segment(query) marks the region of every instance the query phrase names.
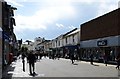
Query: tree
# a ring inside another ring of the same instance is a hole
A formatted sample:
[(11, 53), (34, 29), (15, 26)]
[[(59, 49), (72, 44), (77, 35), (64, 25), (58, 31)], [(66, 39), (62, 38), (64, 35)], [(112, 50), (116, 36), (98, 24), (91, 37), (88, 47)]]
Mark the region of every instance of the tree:
[(26, 41), (28, 44), (29, 45), (31, 41), (27, 40)]
[(28, 48), (26, 47), (22, 47), (21, 50), (21, 52), (27, 52)]

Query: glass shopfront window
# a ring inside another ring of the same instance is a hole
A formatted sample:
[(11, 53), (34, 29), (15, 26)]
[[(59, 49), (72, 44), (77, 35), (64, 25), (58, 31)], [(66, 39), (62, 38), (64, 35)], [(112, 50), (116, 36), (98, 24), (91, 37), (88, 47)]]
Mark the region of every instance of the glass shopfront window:
[(95, 60), (103, 62), (104, 58), (104, 54), (106, 54), (108, 58), (108, 61), (115, 61), (115, 47), (100, 47), (98, 48), (92, 48), (80, 49), (82, 50), (81, 54), (81, 58), (84, 59), (90, 60), (88, 59), (90, 59), (90, 55), (92, 52), (94, 56), (94, 60)]

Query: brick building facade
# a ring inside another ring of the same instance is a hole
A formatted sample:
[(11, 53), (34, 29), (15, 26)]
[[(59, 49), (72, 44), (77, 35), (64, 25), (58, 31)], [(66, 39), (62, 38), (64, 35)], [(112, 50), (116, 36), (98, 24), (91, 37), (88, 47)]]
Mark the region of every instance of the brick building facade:
[(94, 59), (97, 60), (103, 59), (103, 55), (106, 55), (108, 59), (108, 61), (115, 61), (116, 56), (117, 56), (120, 51), (119, 52), (120, 46), (120, 30), (119, 32), (120, 28), (120, 8), (117, 9), (108, 13), (104, 15), (87, 22), (81, 25), (81, 30), (80, 34), (81, 32), (80, 46), (82, 51), (81, 56), (82, 59), (87, 58), (89, 59), (91, 53), (94, 53)]

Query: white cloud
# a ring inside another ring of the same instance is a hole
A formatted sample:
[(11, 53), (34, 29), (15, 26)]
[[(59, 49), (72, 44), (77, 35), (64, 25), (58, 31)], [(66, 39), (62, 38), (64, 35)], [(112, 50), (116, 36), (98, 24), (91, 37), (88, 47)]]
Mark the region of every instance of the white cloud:
[(23, 5), (19, 3), (14, 0), (4, 0), (7, 1), (9, 3), (10, 3), (17, 6), (23, 7)]
[[(17, 26), (16, 25), (15, 30), (20, 31), (24, 29), (38, 30), (39, 29), (47, 29), (48, 25), (51, 24), (55, 23), (56, 21), (64, 18), (71, 18), (75, 16), (76, 15), (75, 12), (76, 12), (73, 6), (69, 5), (63, 6), (56, 6), (56, 7), (45, 5), (47, 6), (42, 7), (42, 10), (41, 8), (37, 11), (33, 14), (35, 15), (29, 16), (18, 15), (15, 17)], [(60, 25), (60, 26), (64, 27), (61, 25)]]
[(120, 9), (120, 2), (119, 0), (118, 6)]
[[(50, 24), (54, 23), (58, 20), (65, 18), (71, 18), (76, 16), (76, 8), (75, 10), (74, 6), (72, 6), (72, 2), (83, 2), (87, 3), (91, 4), (89, 3), (99, 2), (98, 8), (99, 7), (97, 12), (97, 16), (99, 16), (106, 12), (108, 12), (116, 8), (117, 4), (115, 4), (115, 1), (114, 4), (110, 4), (114, 1), (111, 0), (98, 0), (100, 1), (96, 0), (50, 0), (52, 1), (48, 0), (38, 0), (38, 2), (42, 3), (40, 4), (45, 4), (39, 7), (41, 8), (37, 11), (35, 13), (33, 16), (29, 16), (17, 15), (16, 17), (17, 27), (16, 25), (15, 30), (20, 31), (24, 29), (30, 29), (34, 30), (43, 29), (47, 29), (47, 26)], [(62, 25), (58, 24), (55, 26), (62, 27), (63, 27)], [(9, 0), (7, 1), (13, 1), (13, 3), (18, 0)], [(37, 2), (37, 0), (34, 0), (34, 2)], [(21, 0), (24, 1), (28, 1), (26, 0)], [(17, 1), (19, 2), (20, 0)]]
[(104, 1), (102, 0), (102, 2), (100, 2), (97, 14), (97, 16), (100, 16), (104, 14), (112, 11), (118, 8), (118, 1), (116, 0), (117, 1), (107, 0)]
[(55, 25), (60, 28), (66, 27), (62, 24), (55, 23), (57, 24)]
[[(82, 2), (87, 3), (98, 2), (102, 2), (107, 1), (108, 2), (113, 1), (114, 3), (114, 0), (15, 0), (13, 1), (22, 2), (40, 2), (49, 3), (56, 4), (57, 3), (58, 4), (59, 3), (63, 4), (67, 2), (67, 3), (72, 2)], [(61, 3), (61, 2), (62, 2), (63, 3)]]
[(59, 7), (66, 6), (71, 6), (73, 2), (73, 0), (43, 0), (42, 3), (43, 4), (47, 5), (48, 6), (58, 7), (59, 5)]
[(56, 26), (59, 28), (69, 29), (73, 29), (76, 28), (76, 27), (72, 25), (68, 26), (66, 26), (62, 24), (56, 23)]
[(107, 2), (116, 2), (117, 1), (118, 2), (120, 0), (71, 0), (71, 2), (75, 2), (88, 3), (94, 3)]
[[(88, 5), (95, 4), (95, 3), (99, 5), (96, 8), (97, 14), (96, 12), (97, 16), (99, 16), (105, 14), (107, 12), (111, 11), (116, 8), (117, 8), (118, 4), (117, 5), (117, 1), (111, 0), (14, 0), (13, 3), (15, 2), (18, 3), (21, 1), (26, 2), (38, 2), (40, 5), (40, 9), (33, 14), (35, 15), (30, 16), (26, 16), (18, 14), (15, 16), (16, 20), (17, 27), (16, 25), (15, 30), (17, 32), (21, 32), (21, 31), (30, 29), (31, 30), (46, 30), (50, 24), (54, 24), (58, 27), (61, 28), (65, 27), (63, 24), (56, 23), (56, 21), (63, 19), (67, 19), (66, 18), (70, 19), (76, 16), (78, 16), (76, 12), (77, 12), (77, 11), (74, 6), (74, 5), (71, 4), (74, 2), (79, 2), (79, 4), (84, 3)], [(70, 29), (74, 29), (75, 27), (71, 25), (72, 26), (65, 26), (67, 27), (66, 28)], [(87, 14), (82, 13), (82, 10), (81, 13), (78, 13), (80, 17), (80, 15), (86, 16), (85, 15)], [(81, 8), (84, 8), (80, 6), (79, 10), (81, 10)]]
[(75, 29), (76, 27), (72, 25), (67, 28), (71, 29)]
[[(27, 2), (27, 0), (23, 0), (23, 2)], [(22, 0), (20, 0), (20, 1), (21, 1)]]
[(32, 17), (18, 15), (18, 16), (15, 17), (17, 26), (16, 25), (15, 30), (20, 31), (24, 30), (25, 29), (35, 30), (38, 29), (46, 29), (46, 28), (41, 22), (40, 24), (39, 16), (37, 19), (36, 16), (30, 16)]

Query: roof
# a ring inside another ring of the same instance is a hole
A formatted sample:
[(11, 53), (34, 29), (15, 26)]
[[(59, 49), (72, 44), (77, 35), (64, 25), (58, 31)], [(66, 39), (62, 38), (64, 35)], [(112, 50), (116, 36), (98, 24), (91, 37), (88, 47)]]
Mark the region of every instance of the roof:
[(65, 36), (69, 36), (74, 34), (80, 31), (80, 29), (78, 29), (72, 32)]
[(65, 36), (78, 29), (76, 28), (64, 34), (63, 36)]

